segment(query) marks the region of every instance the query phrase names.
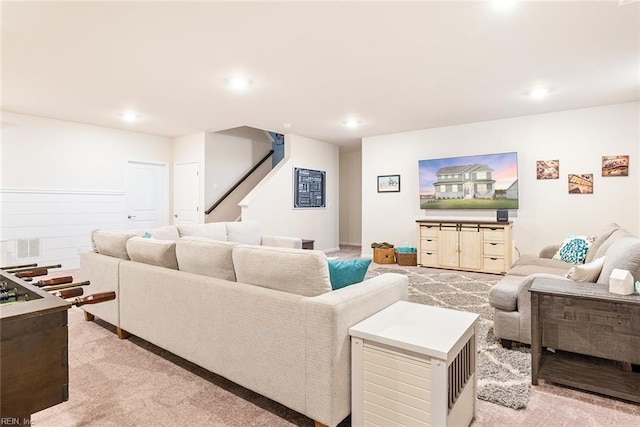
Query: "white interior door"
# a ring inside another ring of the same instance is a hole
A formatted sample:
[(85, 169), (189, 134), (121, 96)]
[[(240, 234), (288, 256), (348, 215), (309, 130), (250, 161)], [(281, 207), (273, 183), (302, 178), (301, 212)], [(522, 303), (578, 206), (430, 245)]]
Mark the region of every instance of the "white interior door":
[(190, 224), (199, 223), (199, 196), (200, 192), (199, 167), (198, 161), (190, 163), (182, 163), (174, 165), (174, 199), (173, 211), (174, 213), (173, 224)]
[(159, 227), (166, 224), (168, 204), (168, 184), (165, 165), (141, 162), (129, 161), (127, 169), (127, 186), (126, 193), (129, 229), (149, 229)]

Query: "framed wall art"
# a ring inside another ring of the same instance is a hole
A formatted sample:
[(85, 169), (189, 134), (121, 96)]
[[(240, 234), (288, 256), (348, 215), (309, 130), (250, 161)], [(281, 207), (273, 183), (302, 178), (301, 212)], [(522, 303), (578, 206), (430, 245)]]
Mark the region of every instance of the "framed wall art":
[(613, 156), (602, 156), (602, 177), (624, 176), (628, 176), (629, 170), (629, 155), (617, 155)]
[(400, 175), (385, 175), (377, 177), (377, 192), (381, 193), (386, 192), (400, 192)]
[(418, 161), (420, 209), (518, 209), (519, 202), (518, 181), (518, 165), (517, 152), (500, 153), (422, 160)]
[(593, 174), (568, 174), (568, 190), (569, 194), (593, 194)]
[(536, 176), (537, 180), (559, 179), (559, 160), (540, 160), (536, 162)]
[(324, 171), (299, 168), (294, 168), (294, 209), (326, 208), (326, 172)]

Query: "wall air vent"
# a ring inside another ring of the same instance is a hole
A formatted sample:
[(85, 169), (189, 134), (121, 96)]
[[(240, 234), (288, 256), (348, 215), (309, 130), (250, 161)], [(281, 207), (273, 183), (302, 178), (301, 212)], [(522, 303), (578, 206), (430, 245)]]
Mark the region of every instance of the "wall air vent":
[(40, 257), (41, 249), (41, 243), (40, 238), (23, 238), (16, 240), (16, 258), (18, 259)]

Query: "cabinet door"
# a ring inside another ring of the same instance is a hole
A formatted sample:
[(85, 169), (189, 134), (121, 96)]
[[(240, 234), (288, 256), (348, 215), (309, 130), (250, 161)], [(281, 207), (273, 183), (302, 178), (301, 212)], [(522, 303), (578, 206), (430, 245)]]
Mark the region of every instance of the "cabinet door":
[(475, 270), (482, 269), (483, 265), (482, 240), (482, 235), (479, 228), (463, 228), (459, 231), (459, 239), (460, 251), (459, 264), (460, 268)]
[(457, 227), (453, 226), (449, 227), (443, 226), (440, 232), (440, 236), (439, 240), (440, 244), (440, 265), (443, 267), (459, 267), (459, 241)]

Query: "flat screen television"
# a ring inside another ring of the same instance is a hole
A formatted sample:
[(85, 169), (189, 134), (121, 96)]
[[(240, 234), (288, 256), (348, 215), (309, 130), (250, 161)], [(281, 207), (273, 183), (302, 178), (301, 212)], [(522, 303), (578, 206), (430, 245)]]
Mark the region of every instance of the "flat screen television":
[(516, 152), (422, 160), (418, 163), (419, 171), (420, 209), (518, 209), (518, 168)]

